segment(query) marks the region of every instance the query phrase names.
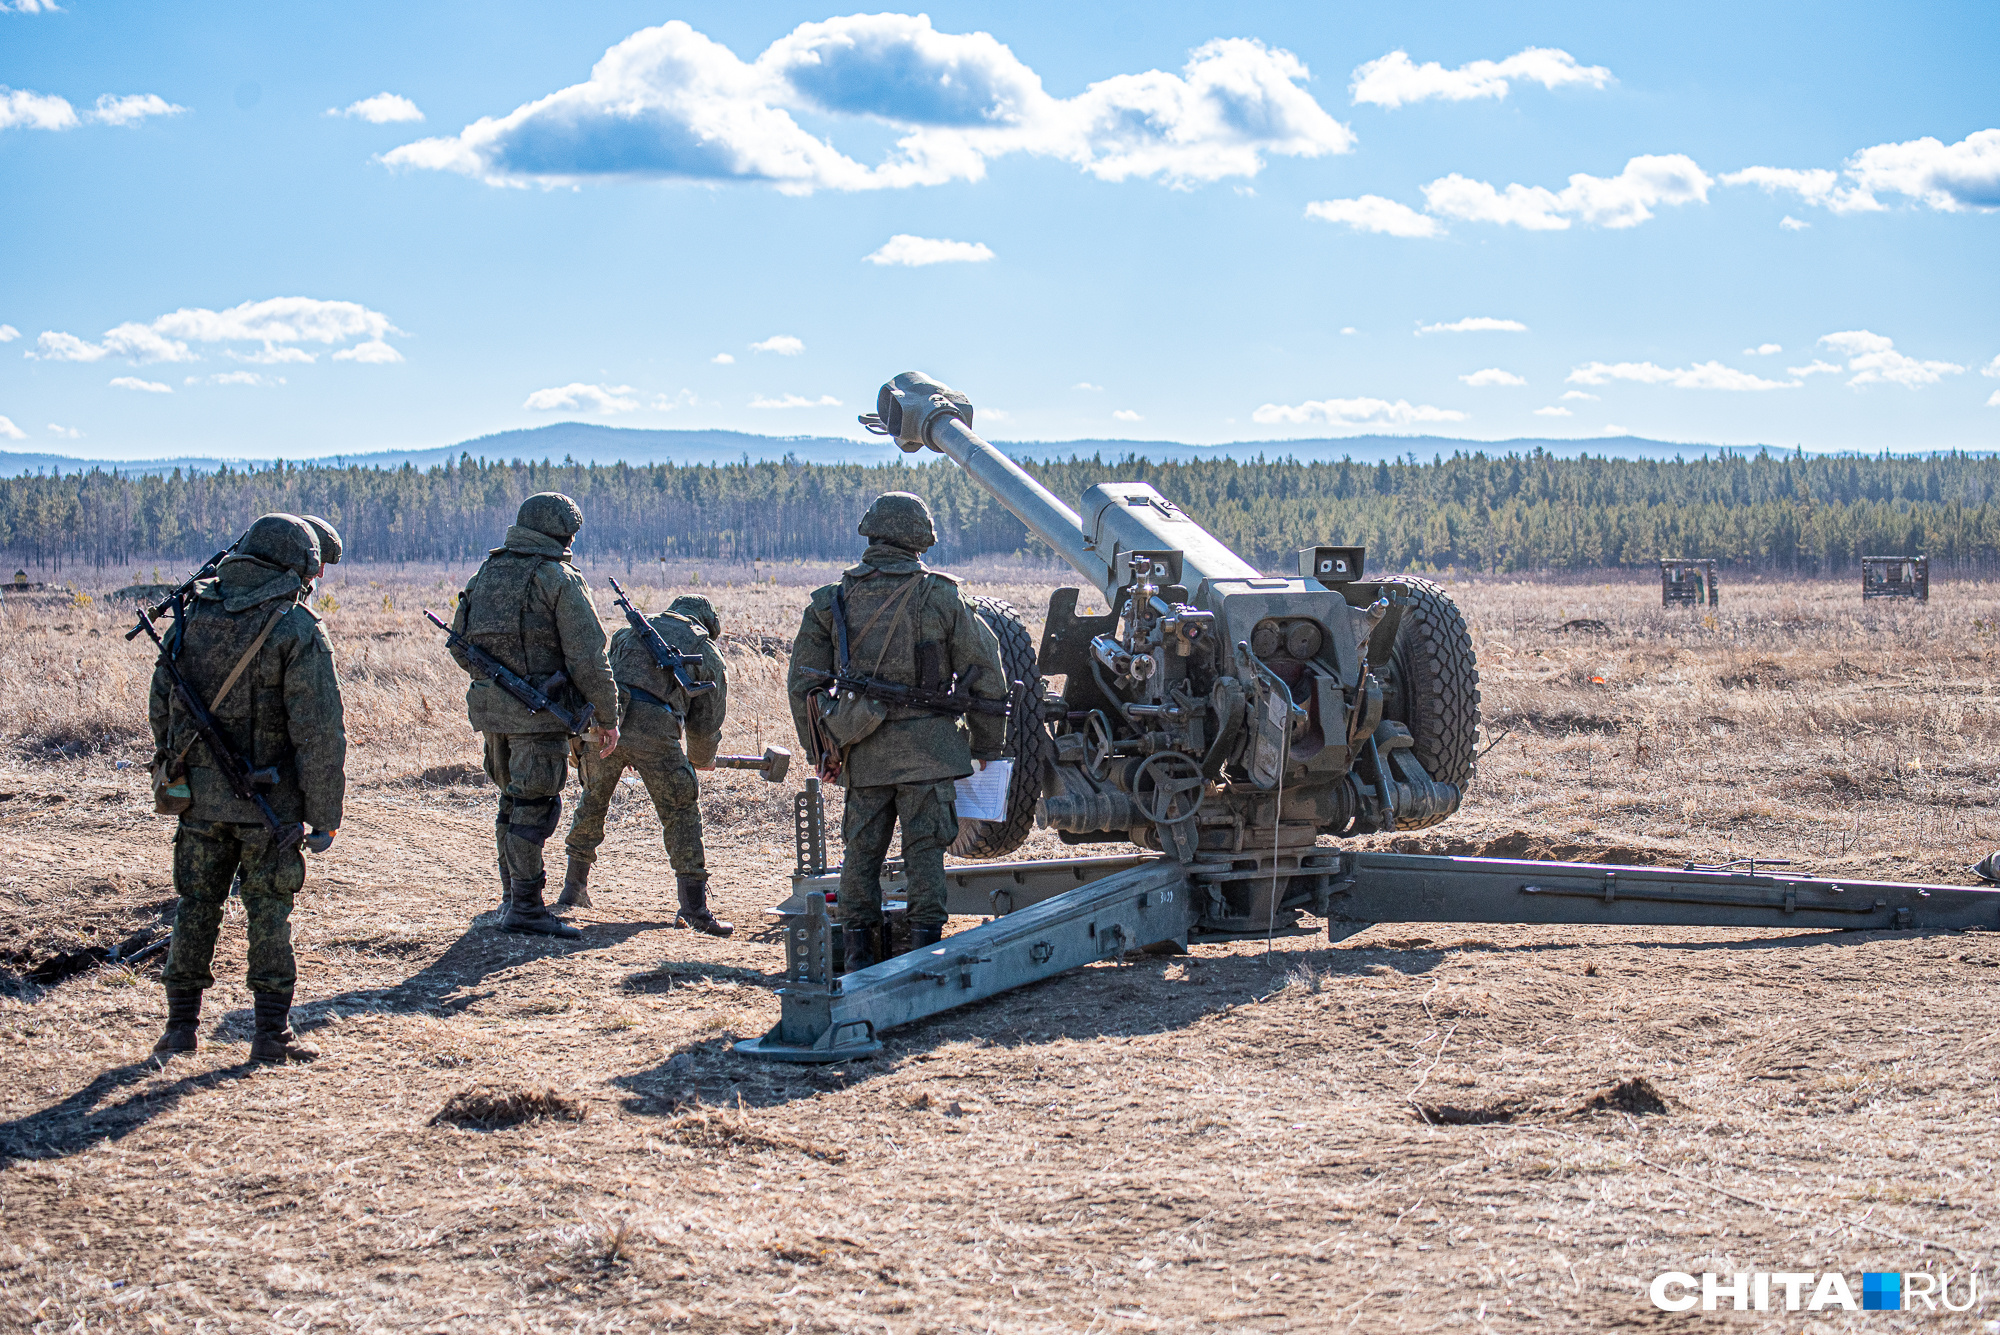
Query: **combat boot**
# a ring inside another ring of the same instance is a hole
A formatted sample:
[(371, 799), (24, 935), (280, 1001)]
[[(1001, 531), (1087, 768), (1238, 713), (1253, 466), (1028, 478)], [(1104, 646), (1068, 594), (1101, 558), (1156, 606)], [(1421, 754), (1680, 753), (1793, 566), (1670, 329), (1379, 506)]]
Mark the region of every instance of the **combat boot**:
[(321, 1055), (316, 1047), (300, 1039), (289, 1029), (288, 1019), (293, 993), (253, 993), (255, 1027), (250, 1050), (250, 1061), (260, 1063), (311, 1062)]
[(871, 966), (876, 963), (874, 927), (842, 927), (843, 973), (852, 973)]
[(581, 939), (581, 931), (554, 916), (544, 904), (545, 876), (531, 882), (516, 880), (513, 885), (510, 909), (500, 924), (501, 929), (510, 933), (542, 935), (570, 940)]
[(198, 1046), (197, 1031), (203, 992), (199, 989), (168, 988), (166, 992), (167, 1006), (167, 1019), (164, 1032), (153, 1048), (153, 1053), (164, 1057), (196, 1051)]
[(943, 934), (943, 924), (911, 924), (909, 932), (909, 950), (914, 951), (937, 945), (941, 941)]
[(574, 908), (589, 908), (594, 906), (587, 887), (591, 864), (572, 856), (568, 859), (563, 887), (555, 908), (558, 913)]
[(705, 874), (677, 875), (678, 905), (675, 924), (689, 926), (710, 936), (727, 937), (733, 932), (733, 923), (715, 918), (706, 905), (707, 874)]

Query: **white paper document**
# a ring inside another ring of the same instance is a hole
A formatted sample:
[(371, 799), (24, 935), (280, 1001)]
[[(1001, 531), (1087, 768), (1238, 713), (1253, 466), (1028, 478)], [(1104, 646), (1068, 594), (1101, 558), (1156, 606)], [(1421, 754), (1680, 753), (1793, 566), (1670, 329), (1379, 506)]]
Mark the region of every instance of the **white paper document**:
[(961, 819), (997, 821), (1005, 818), (1008, 791), (1013, 761), (1004, 759), (987, 763), (983, 769), (955, 782), (955, 814)]

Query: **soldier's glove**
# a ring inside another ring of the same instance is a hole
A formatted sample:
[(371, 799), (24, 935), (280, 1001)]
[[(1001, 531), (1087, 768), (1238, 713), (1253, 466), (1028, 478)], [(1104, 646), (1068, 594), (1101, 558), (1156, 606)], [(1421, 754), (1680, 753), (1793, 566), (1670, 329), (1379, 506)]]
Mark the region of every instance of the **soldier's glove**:
[(324, 831), (316, 830), (303, 839), (304, 846), (316, 854), (326, 852), (331, 846), (338, 831), (335, 829)]

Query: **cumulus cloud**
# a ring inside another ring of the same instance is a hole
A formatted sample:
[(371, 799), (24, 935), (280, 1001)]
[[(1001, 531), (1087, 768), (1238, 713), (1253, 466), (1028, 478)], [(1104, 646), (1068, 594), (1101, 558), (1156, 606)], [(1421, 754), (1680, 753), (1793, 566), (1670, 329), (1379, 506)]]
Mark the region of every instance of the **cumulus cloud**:
[[(1753, 185), (1772, 193), (1793, 193), (1805, 204), (1824, 207), (1835, 213), (1879, 211), (1886, 207), (1876, 196), (1897, 193), (1937, 211), (2000, 210), (2000, 127), (1973, 132), (1951, 146), (1932, 136), (1864, 148), (1848, 158), (1838, 173), (1826, 168), (1802, 169), (1751, 167), (1719, 178), (1725, 185)], [(1790, 218), (1780, 225), (1805, 226)]]
[(721, 365), (729, 365), (735, 362), (733, 355), (726, 352), (722, 352), (715, 355), (711, 360), (712, 364)]
[(1253, 421), (1265, 425), (1301, 425), (1323, 423), (1333, 426), (1407, 426), (1422, 422), (1452, 422), (1466, 420), (1467, 413), (1426, 405), (1413, 405), (1405, 400), (1391, 402), (1374, 398), (1310, 400), (1296, 405), (1263, 404), (1252, 413)]
[(5, 415), (0, 415), (0, 438), (15, 440), (25, 439), (26, 434), (9, 419)]
[(1135, 422), (1143, 420), (1142, 415), (1135, 411), (1127, 409), (1113, 410), (1112, 416), (1115, 420), (1126, 422)]
[(1756, 356), (1774, 355), (1783, 352), (1782, 346), (1776, 343), (1767, 342), (1752, 348), (1743, 349), (1743, 355)]
[(259, 373), (246, 371), (238, 371), (212, 374), (206, 377), (188, 376), (183, 383), (187, 385), (207, 384), (221, 386), (235, 385), (271, 387), (287, 383), (283, 377), (267, 377)]
[(1783, 215), (1778, 224), (1781, 230), (1792, 231), (1800, 231), (1809, 229), (1811, 224), (1789, 215)]
[(1843, 366), (1816, 359), (1804, 366), (1786, 368), (1788, 373), (1796, 378), (1803, 379), (1816, 374), (1841, 374), (1844, 370)]
[(1684, 154), (1633, 156), (1617, 177), (1597, 177), (1582, 173), (1573, 174), (1562, 192), (1510, 183), (1504, 190), (1454, 173), (1423, 186), (1427, 209), (1434, 214), (1462, 220), (1518, 226), (1530, 230), (1565, 230), (1575, 221), (1612, 229), (1630, 228), (1652, 218), (1655, 206), (1704, 203), (1713, 180)]
[(1512, 386), (1523, 386), (1527, 384), (1525, 378), (1498, 368), (1488, 368), (1458, 377), (1470, 387)]
[(753, 352), (772, 353), (785, 356), (798, 356), (806, 350), (802, 340), (794, 336), (786, 335), (776, 335), (748, 346)]
[(21, 128), (56, 130), (73, 128), (81, 122), (74, 109), (66, 99), (58, 96), (40, 94), (25, 90), (12, 90), (0, 84), (0, 129)]
[(1534, 410), (1534, 415), (1553, 417), (1569, 417), (1573, 415), (1571, 410), (1563, 407), (1551, 405)]
[(98, 98), (88, 118), (99, 123), (121, 126), (129, 126), (154, 116), (171, 116), (185, 113), (187, 108), (170, 103), (156, 94), (143, 94), (118, 96), (107, 94)]
[(1893, 340), (1866, 330), (1834, 332), (1822, 337), (1819, 343), (1848, 358), (1846, 370), (1856, 373), (1846, 382), (1851, 386), (1878, 383), (1894, 383), (1913, 389), (1940, 381), (1944, 375), (1964, 373), (1966, 367), (1943, 361), (1915, 359), (1895, 350)]
[(671, 397), (663, 393), (655, 394), (650, 405), (653, 410), (662, 412), (671, 411), (681, 407), (692, 407), (698, 403), (698, 397), (690, 390), (685, 388)]
[(916, 267), (955, 262), (985, 262), (995, 258), (994, 252), (983, 243), (968, 243), (945, 239), (932, 239), (906, 234), (897, 234), (875, 251), (864, 257), (864, 261), (881, 266), (894, 265)]
[(11, 325), (5, 324), (0, 324), (0, 345), (20, 338), (20, 331)]
[(1528, 332), (1528, 327), (1523, 323), (1515, 320), (1490, 317), (1467, 317), (1453, 322), (1419, 325), (1417, 334), (1480, 332)]
[(279, 346), (266, 345), (262, 350), (247, 353), (232, 349), (224, 350), (230, 359), (252, 364), (316, 364), (317, 354), (292, 346)]
[(829, 395), (823, 395), (816, 399), (788, 393), (780, 397), (759, 396), (752, 399), (748, 405), (753, 408), (764, 409), (786, 409), (820, 407), (841, 407), (841, 401)]
[(137, 363), (200, 361), (190, 343), (237, 343), (262, 345), (259, 349), (224, 348), (233, 359), (266, 364), (314, 360), (311, 354), (294, 346), (300, 343), (332, 344), (363, 336), (390, 354), (362, 353), (368, 344), (334, 353), (335, 360), (378, 361), (402, 359), (382, 341), (384, 334), (400, 333), (384, 315), (353, 302), (287, 297), (245, 303), (223, 311), (186, 307), (147, 323), (128, 322), (112, 328), (95, 344), (64, 332), (44, 331), (28, 357), (51, 361), (95, 362), (116, 354)]
[(565, 386), (541, 389), (530, 394), (522, 405), (525, 409), (537, 411), (598, 411), (608, 413), (621, 413), (636, 410), (640, 405), (636, 399), (628, 397), (635, 392), (631, 386), (604, 386), (574, 382)]
[[(1158, 179), (1176, 187), (1258, 173), (1268, 156), (1314, 157), (1351, 150), (1354, 136), (1306, 92), (1307, 67), (1290, 53), (1247, 39), (1214, 40), (1194, 50), (1179, 74), (1157, 71), (1111, 76), (1066, 99), (1049, 95), (1037, 74), (989, 33), (939, 33), (926, 15), (874, 14), (805, 23), (748, 62), (679, 19), (639, 31), (610, 48), (585, 81), (464, 128), (458, 135), (416, 141), (383, 156), (391, 166), (459, 172), (495, 185), (563, 185), (618, 179), (765, 182), (787, 193), (905, 187), (984, 178), (988, 160), (1015, 152), (1057, 158), (1105, 180)], [(901, 135), (883, 161), (867, 166), (801, 126), (793, 113), (886, 125)]]
[[(11, 12), (26, 14), (63, 12), (52, 0), (13, 0)], [(0, 12), (9, 12), (9, 6), (4, 0), (0, 0)]]
[(67, 427), (54, 423), (47, 423), (47, 429), (49, 433), (60, 438), (71, 439), (80, 439), (84, 434), (81, 430), (71, 427)]
[(424, 121), (424, 115), (412, 100), (386, 91), (357, 101), (344, 108), (329, 108), (324, 115), (360, 119), (374, 124), (416, 122)]
[(1980, 369), (1980, 374), (1987, 377), (2000, 378), (2000, 355), (1996, 355), (1992, 361)]
[(1561, 397), (1564, 401), (1599, 401), (1599, 396), (1580, 390), (1566, 391)]
[(134, 391), (159, 394), (172, 394), (172, 389), (167, 384), (129, 376), (120, 376), (109, 380), (109, 386)]
[(1665, 368), (1649, 362), (1611, 364), (1596, 362), (1574, 368), (1566, 378), (1569, 383), (1599, 385), (1620, 381), (1669, 386), (1674, 388), (1737, 391), (1762, 391), (1797, 387), (1800, 381), (1782, 382), (1762, 378), (1711, 360), (1685, 368)]
[(1613, 79), (1609, 69), (1580, 65), (1565, 50), (1531, 47), (1501, 61), (1478, 60), (1448, 70), (1435, 61), (1418, 65), (1401, 49), (1356, 68), (1350, 88), (1355, 104), (1368, 103), (1390, 108), (1434, 98), (1451, 101), (1507, 97), (1513, 80), (1538, 83), (1548, 89), (1577, 84), (1601, 89)]
[[(1985, 406), (1992, 407), (2000, 407), (2000, 390), (1996, 390), (1989, 396)], [(0, 418), (0, 422), (4, 422), (5, 418)]]
[(1081, 391), (1102, 392), (1105, 387), (1085, 381), (1083, 382), (1078, 382), (1073, 388)]
[(389, 364), (406, 360), (399, 350), (378, 337), (334, 352), (331, 360), (353, 362), (363, 364)]
[(1306, 207), (1306, 216), (1333, 223), (1343, 223), (1358, 231), (1412, 238), (1425, 238), (1439, 236), (1443, 230), (1435, 220), (1401, 203), (1377, 195), (1369, 194), (1353, 199), (1339, 199), (1311, 202)]

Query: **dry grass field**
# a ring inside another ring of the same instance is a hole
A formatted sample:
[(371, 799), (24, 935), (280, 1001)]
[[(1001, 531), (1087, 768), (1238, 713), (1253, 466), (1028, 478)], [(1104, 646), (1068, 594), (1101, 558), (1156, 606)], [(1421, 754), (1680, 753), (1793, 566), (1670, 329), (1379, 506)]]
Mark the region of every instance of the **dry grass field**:
[[(334, 852), (314, 859), (296, 917), (300, 1019), (325, 1055), (310, 1067), (249, 1068), (241, 912), (227, 921), (199, 1054), (161, 1066), (148, 1055), (163, 1011), (156, 964), (94, 963), (44, 985), (54, 957), (143, 939), (171, 909), (168, 821), (152, 816), (143, 778), (147, 652), (122, 640), (128, 613), (101, 598), (9, 597), (0, 625), (0, 1328), (42, 1331), (1225, 1331), (1609, 1329), (1713, 1321), (1758, 1330), (1994, 1330), (1992, 1301), (1962, 1315), (1813, 1312), (1667, 1317), (1644, 1297), (1657, 1272), (1930, 1270), (1987, 1276), (2000, 1234), (1993, 1140), (2000, 1123), (2000, 936), (1378, 926), (1333, 948), (1313, 937), (1099, 966), (892, 1034), (878, 1058), (832, 1068), (772, 1068), (727, 1050), (774, 1021), (782, 949), (760, 913), (787, 891), (791, 791), (730, 771), (703, 780), (717, 908), (740, 926), (728, 942), (670, 929), (673, 886), (644, 793), (621, 792), (580, 944), (494, 932), (491, 803), (460, 708), (464, 681), (418, 612), (445, 603), (466, 572), (339, 569), (325, 586), (352, 738), (348, 820)], [(1669, 863), (1758, 855), (1826, 874), (1965, 883), (1965, 865), (2000, 841), (2000, 599), (1989, 585), (1939, 580), (1929, 607), (1861, 605), (1855, 583), (1726, 582), (1720, 609), (1662, 611), (1652, 583), (1452, 582), (1478, 638), (1490, 749), (1462, 814), (1398, 847)], [(781, 659), (818, 568), (635, 571), (634, 593), (654, 609), (698, 579), (724, 612), (734, 680), (726, 750), (790, 741)], [(1051, 576), (1003, 569), (969, 588), (1011, 598), (1038, 624)], [(1599, 1095), (1638, 1079), (1661, 1100)]]

